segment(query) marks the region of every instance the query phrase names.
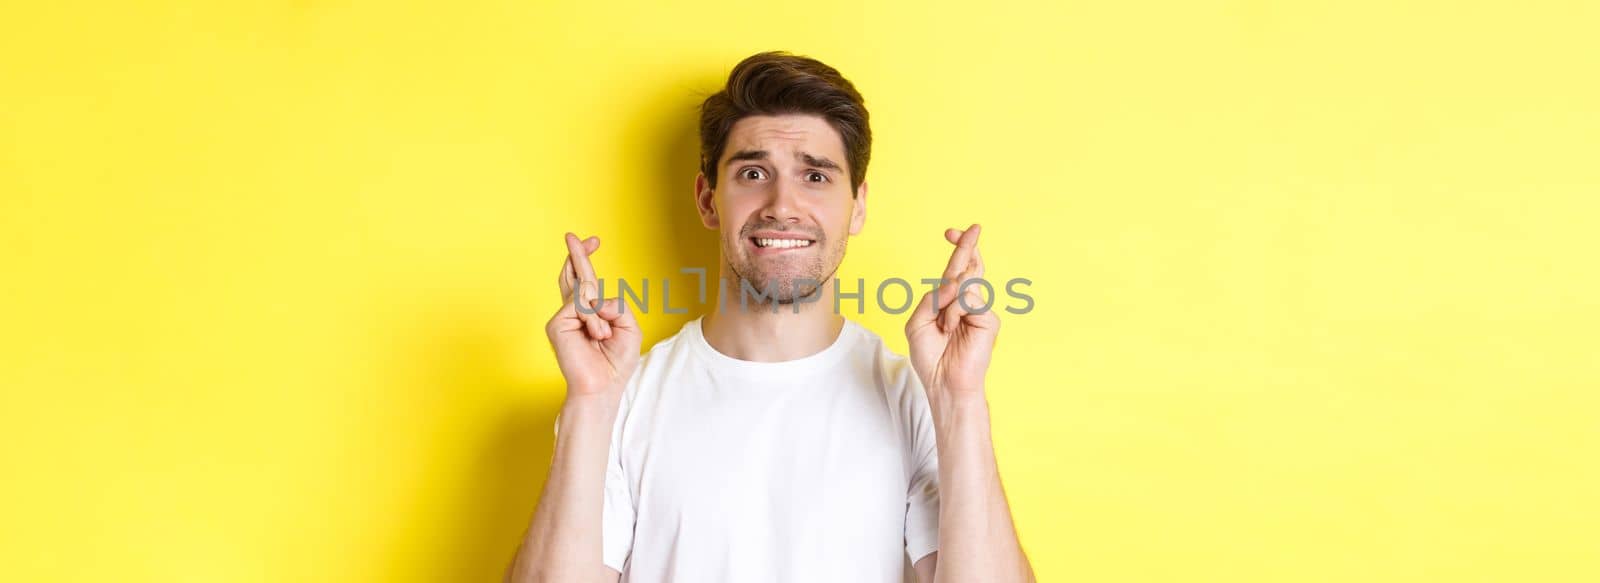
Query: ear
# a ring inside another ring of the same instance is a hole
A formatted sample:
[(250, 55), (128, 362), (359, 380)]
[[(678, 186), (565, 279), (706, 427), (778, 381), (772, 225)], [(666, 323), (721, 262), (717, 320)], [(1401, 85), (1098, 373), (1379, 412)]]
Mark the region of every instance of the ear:
[(868, 183), (864, 180), (857, 189), (850, 225), (849, 234), (853, 236), (858, 234), (864, 226), (868, 188)]
[(716, 230), (720, 228), (720, 220), (716, 212), (714, 196), (714, 191), (705, 175), (701, 172), (697, 174), (695, 185), (695, 199), (697, 210), (705, 227), (711, 230)]

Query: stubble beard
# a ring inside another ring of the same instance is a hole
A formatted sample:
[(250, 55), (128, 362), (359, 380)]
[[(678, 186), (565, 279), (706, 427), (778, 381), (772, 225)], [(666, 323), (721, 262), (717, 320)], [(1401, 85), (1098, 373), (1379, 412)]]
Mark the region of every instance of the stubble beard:
[[(728, 255), (738, 259), (728, 261), (728, 267), (734, 273), (733, 290), (748, 304), (761, 305), (773, 302), (782, 305), (789, 305), (818, 293), (822, 285), (832, 279), (842, 261), (847, 241), (842, 240), (834, 246), (824, 234), (818, 233), (813, 247), (819, 248), (819, 252), (807, 254), (803, 257), (756, 257), (749, 255), (744, 247), (747, 237), (741, 236), (737, 243), (739, 251)], [(767, 294), (767, 299), (763, 300), (756, 294)], [(772, 292), (768, 294), (768, 286), (772, 286)], [(745, 291), (745, 286), (749, 286), (750, 291)]]

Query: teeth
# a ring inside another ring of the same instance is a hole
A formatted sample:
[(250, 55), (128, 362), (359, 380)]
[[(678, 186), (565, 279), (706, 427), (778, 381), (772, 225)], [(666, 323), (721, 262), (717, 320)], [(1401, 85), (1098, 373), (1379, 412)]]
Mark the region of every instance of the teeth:
[(755, 240), (758, 247), (795, 248), (806, 247), (812, 244), (811, 240), (789, 239), (777, 239), (759, 238)]

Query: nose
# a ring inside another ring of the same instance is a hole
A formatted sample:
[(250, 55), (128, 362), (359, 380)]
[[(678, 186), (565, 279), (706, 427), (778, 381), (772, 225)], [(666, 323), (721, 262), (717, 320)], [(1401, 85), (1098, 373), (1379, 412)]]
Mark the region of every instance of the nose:
[(780, 221), (784, 223), (800, 223), (802, 199), (795, 186), (780, 180), (774, 186), (761, 212), (762, 218), (768, 221)]

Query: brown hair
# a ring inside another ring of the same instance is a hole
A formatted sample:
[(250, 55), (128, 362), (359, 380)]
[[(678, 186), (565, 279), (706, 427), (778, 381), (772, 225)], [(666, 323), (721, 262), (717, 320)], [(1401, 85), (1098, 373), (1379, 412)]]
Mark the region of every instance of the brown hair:
[(701, 168), (712, 188), (716, 186), (718, 164), (724, 151), (729, 133), (736, 122), (745, 117), (756, 115), (806, 114), (822, 116), (840, 135), (845, 147), (853, 197), (864, 178), (870, 155), (871, 135), (868, 116), (863, 99), (851, 83), (835, 69), (817, 60), (780, 51), (758, 53), (746, 58), (733, 68), (723, 89), (707, 98), (701, 105), (700, 133), (701, 145)]

